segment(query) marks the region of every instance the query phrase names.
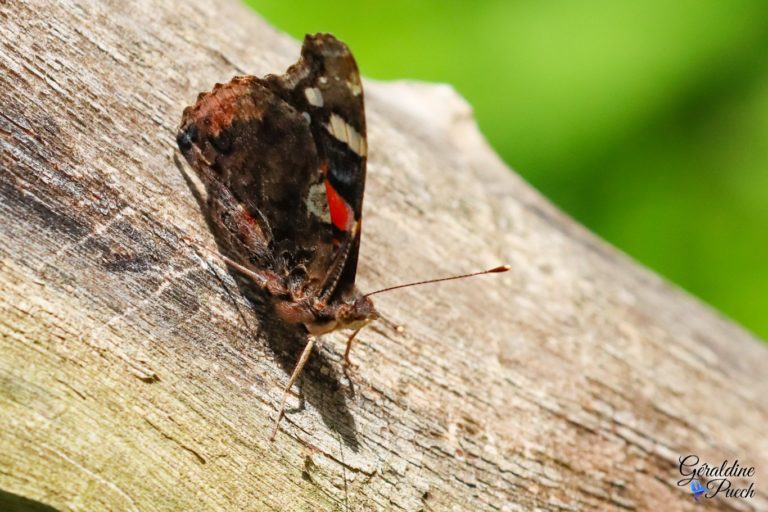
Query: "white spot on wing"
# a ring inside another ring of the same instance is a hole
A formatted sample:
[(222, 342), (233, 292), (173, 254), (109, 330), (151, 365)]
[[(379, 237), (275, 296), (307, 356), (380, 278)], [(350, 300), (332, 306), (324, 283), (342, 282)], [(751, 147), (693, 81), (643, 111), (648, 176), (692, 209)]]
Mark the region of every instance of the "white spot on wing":
[(347, 85), (350, 91), (354, 96), (358, 96), (362, 93), (362, 89), (361, 85), (359, 81), (347, 81)]
[(331, 220), (326, 191), (324, 183), (320, 182), (311, 186), (307, 198), (307, 208), (310, 213), (321, 221), (330, 224)]
[(304, 91), (305, 96), (309, 104), (316, 107), (323, 107), (324, 103), (323, 97), (321, 91), (317, 88), (311, 87), (307, 87)]
[(330, 118), (330, 122), (324, 126), (330, 134), (340, 141), (345, 143), (357, 154), (362, 157), (367, 156), (367, 145), (364, 137), (360, 135), (357, 131), (339, 116), (333, 112)]

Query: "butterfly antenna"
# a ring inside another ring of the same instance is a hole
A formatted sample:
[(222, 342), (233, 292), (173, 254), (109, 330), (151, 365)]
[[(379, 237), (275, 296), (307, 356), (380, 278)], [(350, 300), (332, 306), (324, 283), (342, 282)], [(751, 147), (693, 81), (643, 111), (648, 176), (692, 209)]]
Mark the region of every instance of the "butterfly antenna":
[(505, 272), (511, 269), (511, 265), (501, 265), (487, 270), (465, 274), (442, 278), (421, 281), (403, 284), (385, 288), (371, 292), (365, 295), (367, 297), (377, 294), (390, 291), (397, 289), (414, 286), (452, 280), (460, 279), (492, 273), (500, 273)]

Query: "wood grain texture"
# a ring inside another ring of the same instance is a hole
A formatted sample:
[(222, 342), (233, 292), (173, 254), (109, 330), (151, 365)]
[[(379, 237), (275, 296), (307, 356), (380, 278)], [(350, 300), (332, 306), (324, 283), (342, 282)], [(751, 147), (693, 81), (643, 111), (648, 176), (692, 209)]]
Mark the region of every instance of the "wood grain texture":
[[(267, 442), (269, 428), (299, 340), (281, 334), (243, 298), (222, 263), (181, 238), (187, 236), (212, 249), (215, 245), (174, 161), (174, 134), (182, 110), (200, 92), (237, 74), (281, 72), (298, 57), (299, 45), (233, 1), (0, 1), (0, 146), (2, 230), (0, 293), (0, 496), (62, 511), (309, 510), (767, 510), (768, 460), (768, 350), (760, 341), (594, 237), (557, 210), (502, 164), (480, 136), (467, 105), (447, 86), (366, 81), (370, 158), (359, 281), (362, 290), (505, 263), (514, 265), (508, 274), (384, 294), (375, 301), (386, 319), (363, 331), (352, 355), (357, 365), (353, 395), (341, 369), (344, 334), (323, 337), (302, 383), (303, 407), (295, 399), (274, 446)], [(691, 452), (709, 461), (734, 460), (756, 468), (756, 498), (693, 502), (689, 490), (678, 487), (677, 457)]]

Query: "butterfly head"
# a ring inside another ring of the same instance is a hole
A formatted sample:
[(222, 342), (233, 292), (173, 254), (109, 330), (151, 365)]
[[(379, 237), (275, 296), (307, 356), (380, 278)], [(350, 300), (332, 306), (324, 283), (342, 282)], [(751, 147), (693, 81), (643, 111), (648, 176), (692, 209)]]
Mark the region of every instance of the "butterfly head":
[(378, 319), (379, 315), (372, 301), (368, 296), (362, 295), (358, 295), (352, 301), (342, 304), (338, 309), (336, 313), (336, 318), (340, 327), (357, 329), (374, 320)]
[(305, 323), (307, 330), (312, 334), (318, 335), (341, 329), (358, 329), (372, 321), (378, 319), (379, 315), (372, 301), (369, 297), (357, 293), (349, 299), (325, 305), (315, 304), (313, 316), (314, 321)]

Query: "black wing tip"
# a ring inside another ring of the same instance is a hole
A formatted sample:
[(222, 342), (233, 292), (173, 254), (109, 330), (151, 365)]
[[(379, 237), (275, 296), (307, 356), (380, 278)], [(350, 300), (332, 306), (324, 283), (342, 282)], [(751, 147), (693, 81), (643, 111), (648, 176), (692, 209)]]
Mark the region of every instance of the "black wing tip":
[(308, 33), (305, 37), (302, 48), (302, 56), (315, 55), (319, 55), (339, 57), (349, 57), (351, 53), (347, 45), (341, 41), (332, 34), (319, 32), (313, 35)]

